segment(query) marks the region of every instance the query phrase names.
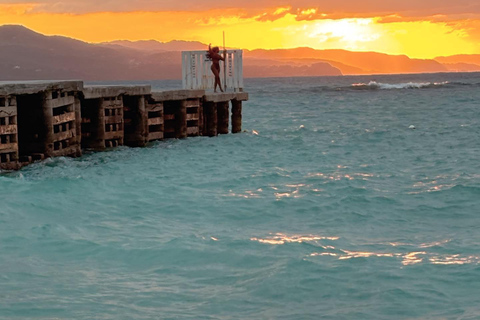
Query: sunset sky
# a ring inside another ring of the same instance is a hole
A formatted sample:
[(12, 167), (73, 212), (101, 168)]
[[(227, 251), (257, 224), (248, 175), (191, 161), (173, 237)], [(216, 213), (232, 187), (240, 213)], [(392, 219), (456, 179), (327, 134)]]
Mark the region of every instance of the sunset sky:
[(430, 58), (446, 55), (480, 53), (480, 0), (335, 0), (275, 0), (214, 1), (210, 0), (166, 0), (162, 1), (144, 0), (34, 0), (30, 1), (14, 0), (0, 0), (0, 24), (21, 24), (38, 32), (49, 35), (62, 35), (90, 42), (99, 42), (123, 39), (132, 40), (154, 39), (159, 41), (182, 40), (193, 40), (222, 45), (222, 30), (227, 33), (227, 46), (249, 49), (263, 48), (268, 49), (278, 48), (309, 47), (320, 49), (344, 49), (356, 51), (374, 51), (392, 54), (405, 54), (414, 58)]

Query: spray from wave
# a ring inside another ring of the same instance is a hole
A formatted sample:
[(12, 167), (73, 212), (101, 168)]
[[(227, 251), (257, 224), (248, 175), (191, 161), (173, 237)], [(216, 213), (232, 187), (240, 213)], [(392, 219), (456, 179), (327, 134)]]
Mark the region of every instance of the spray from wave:
[(385, 83), (374, 81), (368, 82), (361, 82), (343, 86), (329, 85), (318, 86), (307, 88), (303, 88), (299, 91), (308, 92), (354, 91), (365, 91), (388, 90), (401, 90), (424, 89), (444, 89), (448, 88), (450, 89), (475, 86), (480, 88), (480, 83), (456, 82), (457, 81), (429, 82), (425, 81), (393, 83)]
[(433, 88), (437, 88), (445, 86), (451, 83), (447, 81), (443, 82), (437, 82), (433, 83), (429, 82), (412, 82), (392, 84), (386, 83), (382, 83), (374, 81), (370, 81), (369, 83), (355, 83), (351, 85), (351, 89), (364, 90), (387, 90), (414, 89)]

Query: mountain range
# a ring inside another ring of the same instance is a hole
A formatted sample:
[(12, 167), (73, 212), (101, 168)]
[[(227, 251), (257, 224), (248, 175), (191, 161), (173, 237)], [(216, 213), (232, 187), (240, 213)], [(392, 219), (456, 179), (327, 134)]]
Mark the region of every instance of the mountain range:
[[(61, 79), (106, 80), (134, 80), (181, 79), (181, 51), (205, 50), (208, 45), (193, 41), (181, 41), (159, 42), (154, 40), (134, 41), (121, 40), (96, 44), (89, 43), (62, 36), (46, 36), (19, 25), (2, 25), (0, 29), (0, 80), (42, 80)], [(257, 50), (244, 50), (244, 77), (278, 77), (348, 75), (406, 73), (451, 72), (463, 72), (480, 71), (480, 55), (460, 55), (430, 59), (412, 59), (404, 55), (391, 55), (373, 52), (355, 52), (344, 50), (317, 50), (310, 48), (295, 48), (297, 49)]]

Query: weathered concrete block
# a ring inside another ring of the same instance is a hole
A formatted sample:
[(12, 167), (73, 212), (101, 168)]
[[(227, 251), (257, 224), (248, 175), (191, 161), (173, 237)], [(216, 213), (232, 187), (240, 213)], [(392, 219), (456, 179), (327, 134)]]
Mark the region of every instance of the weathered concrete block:
[(8, 92), (16, 97), (18, 121), (18, 142), (19, 156), (27, 159), (33, 154), (42, 154), (46, 157), (63, 156), (81, 156), (81, 125), (79, 92), (83, 89), (83, 81), (28, 81), (20, 83), (0, 83), (0, 92)]
[(201, 99), (205, 94), (205, 90), (170, 90), (172, 91), (152, 92), (151, 94), (151, 98), (155, 101), (176, 101), (192, 99)]
[(116, 97), (125, 95), (134, 96), (143, 96), (151, 94), (151, 86), (147, 85), (140, 85), (138, 86), (87, 86), (83, 89), (83, 93), (84, 99), (95, 99), (111, 97)]
[(163, 102), (157, 102), (150, 99), (149, 100), (146, 105), (146, 110), (148, 118), (147, 123), (147, 140), (148, 142), (156, 140), (164, 140), (164, 109)]
[(15, 96), (0, 96), (0, 169), (7, 170), (19, 169), (18, 137), (17, 114), (16, 100)]
[(40, 93), (51, 92), (79, 92), (83, 90), (83, 81), (76, 80), (60, 81), (48, 81), (40, 80), (38, 81), (12, 81), (14, 82), (7, 81), (0, 81), (0, 95), (32, 95)]
[(53, 90), (44, 92), (44, 97), (42, 110), (44, 114), (44, 119), (46, 126), (47, 133), (45, 143), (46, 147), (44, 152), (47, 157), (66, 156), (81, 156), (81, 105), (78, 93), (73, 91), (67, 92), (59, 90)]
[(202, 99), (190, 99), (186, 101), (186, 108), (187, 136), (197, 136), (201, 135), (201, 112), (203, 103)]
[(249, 97), (247, 92), (235, 92), (233, 93), (213, 93), (205, 94), (204, 99), (205, 101), (210, 102), (222, 102), (229, 101), (233, 100), (242, 101), (248, 100)]
[(114, 147), (124, 145), (124, 111), (123, 96), (116, 96), (114, 97), (110, 97), (102, 98), (102, 103), (101, 107), (103, 110), (104, 118), (104, 133), (105, 147), (113, 145)]

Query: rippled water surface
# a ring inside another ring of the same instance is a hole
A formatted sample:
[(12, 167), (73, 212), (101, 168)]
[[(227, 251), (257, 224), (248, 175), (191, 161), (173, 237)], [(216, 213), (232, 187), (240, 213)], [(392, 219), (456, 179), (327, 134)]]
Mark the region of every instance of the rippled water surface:
[[(59, 158), (37, 163), (17, 172), (0, 174), (0, 319), (480, 319), (480, 112), (480, 74), (438, 74), (426, 75), (275, 79), (246, 79), (250, 99), (243, 107), (243, 134), (162, 141), (141, 149), (122, 147), (105, 152), (87, 154), (78, 159)], [(152, 82), (154, 89), (180, 88), (179, 82)]]

